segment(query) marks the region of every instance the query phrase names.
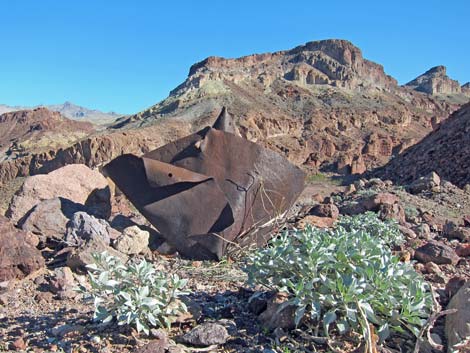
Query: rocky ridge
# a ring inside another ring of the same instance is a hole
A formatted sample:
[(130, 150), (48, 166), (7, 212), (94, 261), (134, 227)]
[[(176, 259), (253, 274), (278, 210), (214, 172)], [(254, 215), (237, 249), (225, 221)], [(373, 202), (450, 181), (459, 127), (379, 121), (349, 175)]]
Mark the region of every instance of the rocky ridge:
[(467, 104), (454, 113), (447, 119), (437, 126), (436, 129), (417, 144), (409, 148), (400, 155), (392, 160), (382, 168), (373, 173), (376, 175), (402, 183), (410, 183), (414, 180), (435, 171), (443, 178), (461, 187), (470, 184), (470, 104)]
[(35, 108), (37, 109), (11, 112), (0, 115), (0, 155), (3, 160), (14, 159), (21, 157), (33, 151), (38, 152), (65, 147), (86, 136), (96, 131), (91, 123), (74, 121), (63, 117), (60, 113), (53, 112), (45, 108)]
[(418, 91), (433, 95), (444, 94), (456, 94), (461, 93), (468, 94), (468, 88), (464, 85), (460, 86), (459, 82), (448, 77), (446, 71), (446, 67), (441, 65), (432, 68), (424, 73), (413, 80), (403, 86), (408, 87)]
[(0, 114), (23, 110), (32, 110), (38, 108), (45, 108), (52, 111), (59, 112), (63, 116), (69, 119), (73, 120), (89, 122), (99, 125), (108, 124), (123, 116), (124, 115), (113, 112), (104, 112), (94, 109), (90, 109), (80, 106), (67, 101), (62, 104), (48, 105), (42, 105), (34, 107), (27, 107), (11, 106), (0, 104)]

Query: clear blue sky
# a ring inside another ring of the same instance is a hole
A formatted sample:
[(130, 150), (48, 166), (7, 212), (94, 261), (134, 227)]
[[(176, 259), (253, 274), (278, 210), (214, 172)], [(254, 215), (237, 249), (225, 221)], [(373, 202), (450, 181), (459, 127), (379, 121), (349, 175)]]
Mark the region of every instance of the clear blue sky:
[(449, 75), (463, 83), (470, 81), (470, 28), (469, 24), (470, 0), (386, 1), (336, 1), (332, 0), (276, 1), (224, 1), (54, 0), (0, 0), (0, 104), (19, 105), (54, 104), (68, 100), (87, 107), (126, 113), (137, 112), (165, 98), (171, 90), (184, 80), (191, 64), (213, 55), (231, 57), (288, 49), (308, 41), (331, 38), (347, 39), (362, 49), (364, 56), (383, 65), (387, 73), (395, 77), (401, 83), (405, 83), (433, 66), (442, 64), (447, 66)]

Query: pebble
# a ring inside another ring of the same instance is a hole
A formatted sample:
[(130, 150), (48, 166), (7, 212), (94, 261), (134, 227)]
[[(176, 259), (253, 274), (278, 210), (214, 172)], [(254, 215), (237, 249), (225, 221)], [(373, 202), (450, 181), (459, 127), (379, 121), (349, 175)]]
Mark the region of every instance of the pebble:
[(98, 344), (101, 342), (101, 338), (98, 336), (92, 336), (90, 340), (91, 343)]

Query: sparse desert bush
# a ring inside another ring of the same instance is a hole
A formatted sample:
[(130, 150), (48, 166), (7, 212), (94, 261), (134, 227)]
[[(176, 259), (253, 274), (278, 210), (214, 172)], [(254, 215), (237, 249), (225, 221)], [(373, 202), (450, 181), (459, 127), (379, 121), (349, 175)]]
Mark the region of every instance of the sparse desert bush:
[(105, 252), (94, 256), (95, 263), (88, 266), (91, 289), (88, 290), (82, 287), (81, 289), (89, 298), (93, 299), (95, 308), (94, 319), (104, 322), (109, 322), (115, 317), (119, 325), (134, 324), (138, 332), (144, 331), (148, 335), (150, 327), (169, 327), (175, 316), (188, 310), (184, 303), (178, 300), (178, 296), (182, 294), (181, 289), (185, 286), (187, 281), (179, 278), (176, 274), (170, 275), (157, 271), (152, 264), (145, 261), (124, 265), (118, 258), (111, 256)]
[(268, 247), (257, 251), (249, 257), (245, 270), (248, 275), (248, 283), (252, 285), (261, 284), (269, 289), (290, 293), (290, 299), (282, 305), (293, 305), (297, 306), (295, 318), (297, 326), (304, 319), (313, 324), (319, 324), (324, 336), (329, 336), (331, 332), (342, 334), (352, 330), (368, 340), (372, 339), (369, 323), (374, 325), (382, 342), (388, 337), (391, 331), (405, 332), (410, 331), (416, 336), (430, 314), (432, 299), (428, 285), (409, 263), (403, 263), (391, 252), (389, 245), (403, 241), (401, 235), (395, 224), (382, 222), (372, 213), (362, 215), (342, 218), (335, 229), (329, 230), (308, 227), (303, 230), (287, 231), (272, 240)]

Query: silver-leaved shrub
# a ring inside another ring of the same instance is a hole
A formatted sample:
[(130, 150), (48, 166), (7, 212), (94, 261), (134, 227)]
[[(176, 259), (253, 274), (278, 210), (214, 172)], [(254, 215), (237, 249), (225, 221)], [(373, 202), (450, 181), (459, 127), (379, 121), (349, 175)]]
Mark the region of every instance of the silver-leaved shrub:
[(248, 284), (253, 285), (260, 284), (269, 289), (290, 293), (290, 299), (282, 305), (296, 305), (295, 321), (297, 326), (304, 319), (319, 323), (324, 336), (328, 336), (333, 330), (341, 335), (351, 330), (360, 334), (368, 340), (371, 335), (369, 323), (374, 325), (382, 342), (389, 336), (391, 331), (408, 332), (418, 335), (420, 329), (430, 315), (432, 300), (429, 286), (410, 264), (401, 262), (393, 255), (389, 246), (404, 241), (397, 227), (393, 222), (381, 222), (372, 212), (363, 215), (341, 218), (334, 230), (321, 229), (308, 226), (303, 230), (287, 231), (273, 239), (266, 248), (258, 250), (250, 255), (245, 270), (248, 275)]
[(187, 281), (179, 278), (176, 274), (171, 275), (157, 271), (152, 264), (145, 261), (124, 265), (119, 259), (104, 252), (99, 254), (94, 254), (94, 263), (87, 266), (91, 289), (80, 288), (94, 301), (94, 319), (104, 322), (110, 322), (115, 317), (119, 325), (135, 325), (138, 332), (144, 331), (148, 335), (150, 327), (169, 327), (175, 317), (179, 314), (187, 311), (186, 305), (177, 298), (184, 292), (181, 292)]

